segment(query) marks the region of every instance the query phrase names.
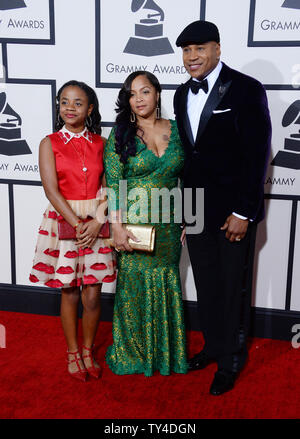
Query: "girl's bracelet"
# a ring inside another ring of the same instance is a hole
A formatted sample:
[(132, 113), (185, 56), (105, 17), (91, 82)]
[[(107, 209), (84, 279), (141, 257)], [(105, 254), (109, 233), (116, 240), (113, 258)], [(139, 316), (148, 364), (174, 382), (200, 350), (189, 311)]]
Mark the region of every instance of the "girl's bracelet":
[(79, 220), (78, 221), (73, 227), (75, 229), (77, 229), (78, 225), (83, 221)]

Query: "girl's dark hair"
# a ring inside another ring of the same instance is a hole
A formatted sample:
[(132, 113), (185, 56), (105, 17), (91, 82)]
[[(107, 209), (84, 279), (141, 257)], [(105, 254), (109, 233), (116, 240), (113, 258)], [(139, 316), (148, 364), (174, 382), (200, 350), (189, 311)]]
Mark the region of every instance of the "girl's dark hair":
[(71, 80), (64, 84), (59, 90), (56, 97), (56, 107), (55, 130), (58, 131), (61, 129), (64, 124), (63, 120), (61, 118), (59, 113), (60, 109), (60, 97), (62, 92), (65, 88), (70, 86), (74, 86), (78, 87), (83, 90), (88, 98), (88, 105), (93, 104), (93, 109), (90, 115), (90, 119), (86, 120), (86, 125), (89, 131), (97, 134), (101, 135), (101, 116), (99, 112), (99, 104), (97, 96), (94, 90), (86, 84), (84, 82), (80, 82), (75, 80)]
[(135, 138), (137, 131), (137, 126), (136, 121), (132, 122), (130, 117), (131, 115), (131, 109), (129, 101), (131, 94), (131, 86), (134, 79), (139, 76), (142, 75), (146, 76), (149, 81), (154, 87), (159, 94), (158, 108), (161, 109), (161, 98), (160, 100), (161, 87), (159, 82), (155, 75), (147, 71), (135, 71), (128, 76), (121, 89), (118, 96), (116, 112), (117, 114), (115, 126), (116, 153), (120, 155), (120, 160), (122, 163), (126, 163), (129, 156), (136, 156), (136, 145)]

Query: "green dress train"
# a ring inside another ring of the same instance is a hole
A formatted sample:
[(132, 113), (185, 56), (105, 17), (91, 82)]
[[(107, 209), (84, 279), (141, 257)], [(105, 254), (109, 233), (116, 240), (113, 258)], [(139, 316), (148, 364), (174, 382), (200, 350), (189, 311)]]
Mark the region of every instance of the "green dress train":
[[(114, 207), (119, 208), (119, 180), (126, 180), (128, 195), (132, 188), (136, 188), (140, 195), (127, 202), (127, 214), (135, 208), (140, 223), (154, 224), (156, 229), (155, 248), (153, 253), (138, 251), (118, 253), (118, 271), (113, 320), (113, 345), (109, 346), (106, 355), (106, 361), (113, 372), (121, 375), (126, 374), (143, 373), (149, 377), (157, 370), (163, 375), (168, 375), (173, 371), (179, 373), (186, 373), (187, 369), (184, 322), (179, 266), (181, 251), (181, 229), (172, 212), (176, 201), (171, 197), (171, 209), (170, 222), (166, 224), (162, 215), (162, 203), (155, 213), (160, 215), (158, 222), (151, 222), (151, 189), (155, 188), (159, 189), (164, 188), (172, 189), (178, 187), (178, 178), (183, 168), (184, 156), (175, 121), (171, 120), (171, 133), (168, 145), (163, 156), (158, 157), (136, 136), (137, 152), (135, 156), (130, 156), (125, 165), (120, 162), (120, 157), (115, 151), (115, 143), (114, 128), (110, 134), (104, 153), (105, 174), (108, 188), (113, 189), (117, 196)], [(111, 208), (112, 199), (109, 195), (109, 204)]]

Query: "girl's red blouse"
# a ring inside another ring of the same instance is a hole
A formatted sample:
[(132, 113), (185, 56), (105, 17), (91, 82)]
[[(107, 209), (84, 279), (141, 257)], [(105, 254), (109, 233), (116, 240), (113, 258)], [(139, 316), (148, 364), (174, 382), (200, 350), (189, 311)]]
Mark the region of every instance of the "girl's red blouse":
[(103, 141), (100, 135), (84, 131), (83, 135), (77, 136), (73, 136), (68, 132), (62, 130), (48, 136), (50, 139), (55, 159), (59, 190), (65, 199), (70, 200), (80, 200), (95, 199), (101, 186), (101, 178), (103, 171)]

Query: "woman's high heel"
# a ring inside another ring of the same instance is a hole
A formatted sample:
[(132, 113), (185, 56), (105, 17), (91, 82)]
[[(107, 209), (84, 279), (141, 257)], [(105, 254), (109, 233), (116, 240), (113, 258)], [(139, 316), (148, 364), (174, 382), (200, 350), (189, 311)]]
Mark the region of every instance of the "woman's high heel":
[(100, 367), (95, 367), (94, 362), (94, 360), (92, 356), (92, 348), (87, 348), (87, 347), (83, 345), (82, 347), (88, 352), (87, 354), (83, 355), (82, 356), (83, 359), (86, 358), (90, 359), (91, 363), (91, 366), (86, 368), (87, 372), (93, 377), (97, 379), (99, 379), (101, 372), (101, 371)]
[[(77, 370), (73, 372), (71, 372), (68, 368), (68, 371), (73, 378), (74, 376), (74, 378), (84, 382), (87, 380), (87, 371), (84, 365), (83, 366), (78, 362), (82, 359), (81, 358), (79, 351), (78, 350), (74, 352), (71, 352), (67, 351), (68, 356), (67, 363), (68, 361), (68, 365), (75, 362), (77, 367)], [(73, 355), (74, 357), (74, 359), (70, 360), (69, 355)]]

